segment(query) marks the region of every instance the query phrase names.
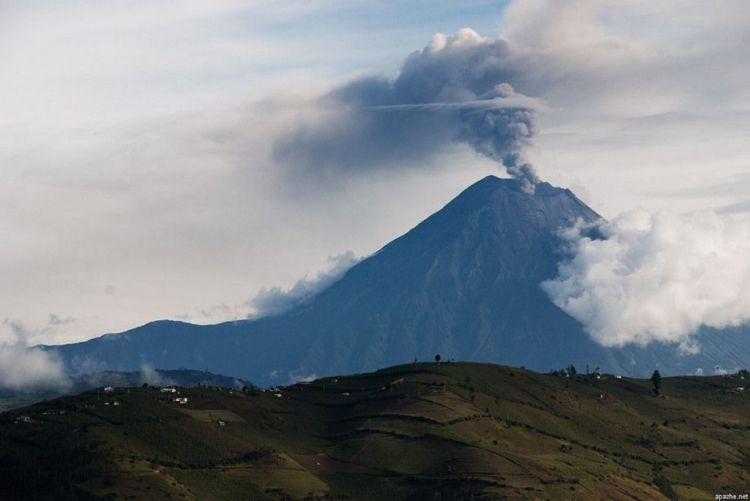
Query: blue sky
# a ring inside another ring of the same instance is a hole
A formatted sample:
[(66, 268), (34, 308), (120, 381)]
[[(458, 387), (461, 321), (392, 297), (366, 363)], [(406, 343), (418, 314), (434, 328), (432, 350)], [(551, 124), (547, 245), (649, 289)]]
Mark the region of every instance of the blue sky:
[(538, 116), (538, 133), (528, 155), (544, 180), (569, 187), (607, 218), (636, 207), (686, 214), (704, 209), (740, 219), (750, 210), (748, 157), (750, 7), (745, 1), (699, 2), (584, 0), (492, 2), (315, 0), (199, 0), (41, 1), (0, 0), (0, 166), (0, 227), (5, 243), (0, 250), (0, 342), (63, 342), (126, 329), (160, 317), (213, 322), (247, 315), (249, 299), (264, 286), (290, 287), (300, 277), (327, 267), (328, 257), (349, 251), (365, 256), (416, 224), (477, 178), (505, 170), (460, 144), (402, 169), (345, 175), (327, 186), (290, 183), (272, 157), (272, 146), (301, 120), (320, 121), (332, 110), (321, 109), (319, 98), (331, 89), (367, 74), (395, 78), (408, 54), (426, 48), (436, 33), (452, 34), (467, 26), (482, 36), (507, 40), (526, 88), (518, 89), (545, 104)]

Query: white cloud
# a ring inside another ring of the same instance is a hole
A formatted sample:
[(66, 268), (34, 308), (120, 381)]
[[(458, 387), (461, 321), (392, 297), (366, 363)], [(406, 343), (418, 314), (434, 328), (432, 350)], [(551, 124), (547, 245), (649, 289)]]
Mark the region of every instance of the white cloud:
[(33, 342), (41, 337), (52, 335), (59, 330), (76, 323), (75, 319), (54, 314), (50, 314), (46, 323), (40, 326), (29, 328), (21, 320), (5, 318), (0, 324), (0, 390), (26, 391), (24, 390), (62, 389), (68, 386), (70, 382), (65, 373), (64, 366), (55, 355), (38, 348), (28, 346), (29, 342)]
[(285, 290), (279, 287), (263, 288), (247, 303), (253, 310), (251, 317), (256, 318), (281, 314), (308, 300), (342, 277), (345, 273), (361, 259), (355, 256), (353, 252), (349, 251), (328, 258), (329, 268), (324, 271), (319, 271), (315, 277), (309, 279), (307, 275), (300, 279), (291, 287)]
[(0, 389), (9, 390), (31, 390), (49, 388), (65, 388), (70, 382), (65, 375), (62, 363), (52, 355), (40, 349), (27, 347), (20, 344), (11, 345), (7, 344), (0, 344)]
[(712, 109), (726, 105), (736, 106), (738, 97), (747, 105), (749, 96), (743, 81), (750, 71), (738, 56), (750, 37), (750, 26), (747, 22), (750, 7), (744, 0), (729, 0), (711, 4), (697, 0), (682, 1), (679, 6), (668, 0), (523, 0), (511, 2), (503, 13), (502, 34), (528, 63), (528, 72), (535, 77), (531, 82), (543, 96), (565, 107), (566, 111), (578, 114), (573, 107), (631, 117), (664, 113), (708, 104)]
[[(503, 12), (501, 34), (521, 57), (521, 64), (525, 64), (528, 81), (517, 89), (545, 100), (549, 108), (539, 115), (539, 134), (529, 156), (542, 177), (551, 183), (589, 192), (591, 202), (600, 213), (611, 216), (638, 205), (654, 210), (692, 211), (717, 210), (724, 204), (748, 212), (747, 199), (716, 187), (710, 197), (696, 198), (689, 191), (710, 182), (719, 184), (750, 168), (744, 145), (748, 132), (747, 112), (750, 108), (750, 66), (745, 48), (750, 40), (750, 4), (743, 0), (730, 0), (719, 2), (652, 0), (520, 0), (511, 2)], [(663, 197), (662, 190), (671, 190), (671, 196)]]
[(362, 259), (355, 256), (351, 250), (327, 258), (327, 265), (324, 269), (317, 271), (312, 277), (308, 271), (303, 277), (297, 279), (288, 287), (278, 286), (262, 287), (250, 299), (237, 303), (219, 303), (190, 312), (182, 313), (174, 316), (177, 320), (201, 324), (250, 319), (254, 319), (281, 314), (310, 299), (343, 276), (348, 270)]
[(173, 385), (176, 383), (168, 378), (163, 377), (160, 373), (153, 369), (150, 365), (144, 364), (141, 368), (140, 374), (140, 378), (142, 382), (154, 386), (162, 386)]
[(585, 236), (581, 227), (564, 234), (571, 244), (572, 257), (560, 264), (558, 277), (541, 285), (555, 304), (582, 323), (593, 339), (604, 346), (646, 345), (652, 342), (678, 343), (683, 350), (692, 351), (699, 349), (691, 338), (702, 325), (720, 329), (750, 321), (750, 243), (750, 222), (704, 213), (682, 216), (667, 212), (649, 213), (642, 209), (620, 215), (610, 223), (603, 223), (599, 228), (605, 238), (597, 239)]

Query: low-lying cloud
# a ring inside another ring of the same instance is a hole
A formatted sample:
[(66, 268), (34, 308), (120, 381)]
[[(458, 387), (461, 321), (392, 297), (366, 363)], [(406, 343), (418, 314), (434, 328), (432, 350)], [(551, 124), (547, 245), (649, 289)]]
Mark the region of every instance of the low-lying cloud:
[(620, 347), (630, 343), (643, 346), (653, 342), (677, 343), (684, 351), (693, 352), (700, 350), (693, 337), (702, 326), (720, 329), (750, 322), (750, 223), (708, 213), (681, 216), (666, 212), (650, 213), (639, 210), (621, 215), (610, 223), (602, 223), (599, 228), (604, 238), (598, 239), (585, 236), (584, 227), (578, 226), (564, 233), (570, 244), (571, 256), (560, 264), (558, 277), (541, 285), (557, 306), (582, 323), (592, 338), (605, 347)]
[(328, 258), (329, 269), (323, 271), (319, 271), (315, 277), (311, 278), (307, 276), (300, 279), (290, 288), (285, 290), (280, 287), (263, 288), (247, 303), (253, 311), (249, 318), (257, 318), (281, 314), (310, 299), (343, 276), (349, 269), (361, 260), (351, 250)]
[(141, 384), (145, 383), (154, 386), (162, 386), (173, 385), (176, 383), (168, 378), (164, 376), (148, 364), (143, 364), (141, 367), (140, 376)]
[(465, 27), (454, 35), (437, 34), (427, 47), (408, 56), (395, 80), (382, 77), (363, 77), (336, 88), (318, 101), (318, 113), (299, 122), (276, 140), (273, 157), (294, 173), (303, 174), (305, 178), (322, 179), (369, 170), (402, 169), (409, 165), (424, 164), (456, 143), (468, 144), (477, 152), (504, 165), (510, 175), (521, 179), (530, 191), (538, 181), (530, 165), (524, 160), (523, 151), (535, 134), (535, 117), (541, 103), (514, 90), (519, 73), (513, 52), (505, 41), (481, 36)]
[(70, 381), (65, 372), (63, 363), (57, 358), (56, 354), (29, 345), (36, 339), (52, 332), (60, 326), (75, 322), (73, 318), (64, 318), (57, 315), (51, 314), (46, 325), (35, 328), (29, 328), (22, 321), (15, 319), (5, 318), (0, 324), (4, 331), (0, 337), (0, 390), (21, 391), (29, 391), (51, 389), (63, 389), (70, 385)]
[(65, 374), (63, 365), (53, 354), (37, 348), (30, 348), (21, 344), (1, 344), (0, 349), (0, 390), (26, 391), (52, 388), (59, 389), (69, 385), (69, 380)]

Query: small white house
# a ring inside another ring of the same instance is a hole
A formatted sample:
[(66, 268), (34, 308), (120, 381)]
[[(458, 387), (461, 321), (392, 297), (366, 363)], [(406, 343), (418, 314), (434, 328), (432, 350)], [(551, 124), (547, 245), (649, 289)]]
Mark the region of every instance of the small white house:
[(111, 386), (105, 386), (103, 389), (104, 392), (106, 393), (110, 393), (114, 392), (114, 388)]
[(176, 388), (172, 387), (164, 387), (160, 389), (161, 394), (162, 393), (175, 393), (177, 392)]
[(186, 405), (188, 402), (188, 398), (186, 397), (177, 397), (173, 399), (173, 403), (174, 402), (180, 405)]

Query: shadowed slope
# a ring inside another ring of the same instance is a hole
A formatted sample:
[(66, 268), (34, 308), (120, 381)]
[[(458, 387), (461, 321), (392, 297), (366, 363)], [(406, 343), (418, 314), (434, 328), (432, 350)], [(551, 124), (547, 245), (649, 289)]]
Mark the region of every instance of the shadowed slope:
[(748, 383), (739, 377), (664, 378), (661, 397), (653, 395), (650, 381), (600, 376), (559, 377), (486, 364), (422, 364), (399, 366), (353, 377), (328, 378), (265, 392), (206, 388), (178, 389), (188, 404), (180, 405), (156, 389), (118, 389), (102, 398), (94, 392), (43, 403), (1, 417), (0, 429), (0, 497), (71, 498), (66, 492), (104, 496), (118, 493), (120, 498), (157, 499), (176, 497), (191, 499), (332, 499), (663, 499), (672, 494), (682, 499), (708, 499), (718, 492), (743, 492), (750, 481), (750, 438), (746, 417), (750, 411), (750, 392), (737, 390)]
[(143, 362), (159, 368), (191, 367), (244, 377), (260, 384), (286, 383), (291, 379), (339, 373), (354, 373), (440, 354), (446, 359), (490, 361), (545, 370), (575, 364), (581, 369), (587, 365), (625, 374), (644, 375), (658, 367), (668, 374), (692, 372), (699, 367), (708, 370), (717, 364), (733, 369), (750, 358), (750, 338), (737, 329), (707, 336), (704, 350), (698, 355), (684, 356), (672, 346), (654, 345), (645, 348), (604, 349), (592, 341), (576, 321), (554, 306), (538, 285), (556, 275), (562, 245), (557, 232), (579, 219), (590, 222), (600, 217), (568, 191), (541, 182), (533, 196), (523, 191), (517, 181), (489, 176), (469, 187), (445, 207), (396, 240), (353, 267), (342, 278), (310, 300), (283, 315), (204, 327), (175, 322), (156, 322), (128, 332), (56, 348), (73, 371), (138, 369)]

